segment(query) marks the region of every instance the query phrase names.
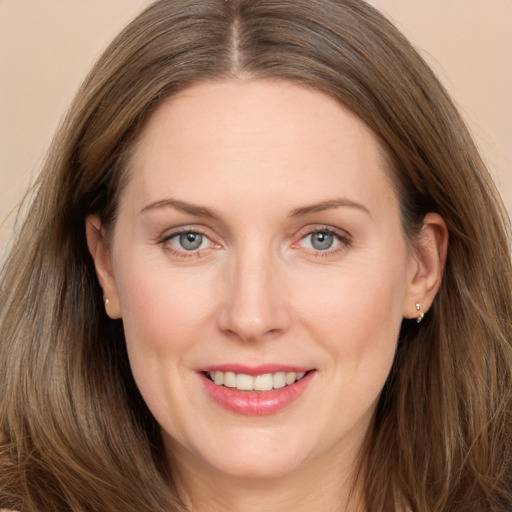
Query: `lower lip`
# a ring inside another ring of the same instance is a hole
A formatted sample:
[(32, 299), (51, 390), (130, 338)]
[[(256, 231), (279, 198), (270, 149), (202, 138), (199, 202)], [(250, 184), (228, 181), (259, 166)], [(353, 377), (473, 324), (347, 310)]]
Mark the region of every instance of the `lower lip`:
[(274, 414), (283, 409), (300, 397), (312, 381), (314, 371), (309, 371), (302, 379), (282, 388), (269, 391), (240, 391), (236, 389), (218, 385), (214, 383), (203, 374), (200, 374), (207, 393), (211, 399), (224, 408), (230, 411), (240, 414), (250, 416), (258, 416)]

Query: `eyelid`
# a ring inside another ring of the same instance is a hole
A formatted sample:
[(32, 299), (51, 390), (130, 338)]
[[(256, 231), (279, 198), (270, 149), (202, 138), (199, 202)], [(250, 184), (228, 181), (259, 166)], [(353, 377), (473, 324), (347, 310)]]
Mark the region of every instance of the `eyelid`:
[[(217, 249), (221, 247), (221, 244), (214, 239), (209, 230), (202, 226), (194, 225), (184, 225), (186, 226), (181, 226), (167, 230), (161, 235), (157, 239), (156, 243), (163, 246), (165, 251), (181, 258), (188, 258), (199, 255), (203, 251), (213, 248)], [(170, 240), (184, 233), (197, 233), (209, 240), (210, 246), (206, 248), (193, 250), (181, 250), (176, 246), (169, 243)]]
[(310, 224), (298, 230), (297, 238), (301, 239), (308, 235), (313, 233), (324, 232), (331, 233), (341, 238), (351, 240), (352, 236), (347, 230), (336, 227), (331, 225), (323, 224)]
[(162, 242), (170, 239), (178, 235), (186, 233), (198, 233), (209, 238), (212, 238), (208, 234), (206, 229), (201, 226), (195, 225), (184, 225), (186, 226), (181, 226), (173, 228), (166, 229), (162, 234), (158, 236), (158, 242)]
[[(328, 225), (309, 225), (306, 227), (301, 229), (298, 234), (296, 240), (292, 245), (292, 247), (297, 249), (301, 248), (306, 251), (316, 256), (327, 256), (336, 254), (351, 245), (352, 241), (352, 235), (345, 230)], [(322, 250), (318, 250), (300, 247), (300, 243), (307, 237), (315, 233), (318, 233), (323, 232), (334, 235), (340, 242), (337, 246), (331, 249)]]
[[(223, 247), (212, 235), (208, 229), (200, 225), (185, 225), (166, 230), (163, 234), (158, 237), (156, 243), (162, 245), (165, 251), (182, 258), (188, 258), (199, 255), (203, 251), (210, 249), (217, 249)], [(334, 255), (350, 246), (352, 242), (352, 235), (346, 230), (329, 225), (321, 224), (317, 225), (309, 225), (299, 230), (291, 247), (294, 249), (301, 249), (315, 256), (327, 256)], [(174, 245), (168, 243), (170, 239), (185, 233), (197, 233), (203, 236), (209, 240), (210, 246), (205, 249), (187, 250), (181, 250)], [(340, 241), (333, 249), (319, 250), (301, 247), (301, 243), (306, 237), (319, 232), (325, 232), (333, 235)]]

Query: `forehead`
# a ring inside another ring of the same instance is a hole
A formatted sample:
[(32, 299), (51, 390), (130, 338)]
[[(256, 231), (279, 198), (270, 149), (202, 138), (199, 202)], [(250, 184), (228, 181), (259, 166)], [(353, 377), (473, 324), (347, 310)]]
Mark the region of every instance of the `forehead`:
[(325, 94), (289, 82), (226, 80), (194, 85), (164, 101), (149, 118), (137, 143), (131, 167), (131, 191), (141, 203), (158, 200), (160, 196), (167, 194), (186, 200), (197, 200), (208, 203), (235, 194), (246, 199), (264, 200), (278, 194), (293, 207), (293, 202), (302, 203), (325, 199), (326, 195), (352, 194), (359, 200), (373, 201), (371, 191), (395, 198), (385, 168), (381, 149), (374, 135), (364, 123)]

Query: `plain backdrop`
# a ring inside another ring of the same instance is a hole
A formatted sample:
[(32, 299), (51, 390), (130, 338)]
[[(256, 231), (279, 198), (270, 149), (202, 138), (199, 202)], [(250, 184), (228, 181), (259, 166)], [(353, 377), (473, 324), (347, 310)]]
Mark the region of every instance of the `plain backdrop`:
[[(72, 99), (75, 92), (90, 67), (116, 33), (145, 6), (151, 4), (150, 0), (0, 0), (0, 262), (10, 241), (15, 216), (14, 212), (29, 182), (33, 181), (58, 123)], [(468, 123), (503, 196), (508, 211), (512, 214), (512, 137), (511, 133), (512, 99), (512, 0), (371, 0), (370, 2), (388, 16), (409, 38), (437, 73), (454, 98)]]

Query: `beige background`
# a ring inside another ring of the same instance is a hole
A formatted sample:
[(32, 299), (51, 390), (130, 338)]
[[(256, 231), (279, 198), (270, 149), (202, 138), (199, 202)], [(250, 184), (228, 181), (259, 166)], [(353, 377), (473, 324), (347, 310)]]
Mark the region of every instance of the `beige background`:
[[(55, 128), (87, 71), (110, 40), (150, 0), (0, 0), (0, 262), (8, 244), (14, 219), (13, 211), (29, 181), (34, 178)], [(370, 0), (374, 5), (390, 17), (411, 40), (437, 72), (456, 100), (472, 130), (503, 195), (508, 211), (512, 213), (512, 138), (511, 134), (512, 98), (512, 0)]]

